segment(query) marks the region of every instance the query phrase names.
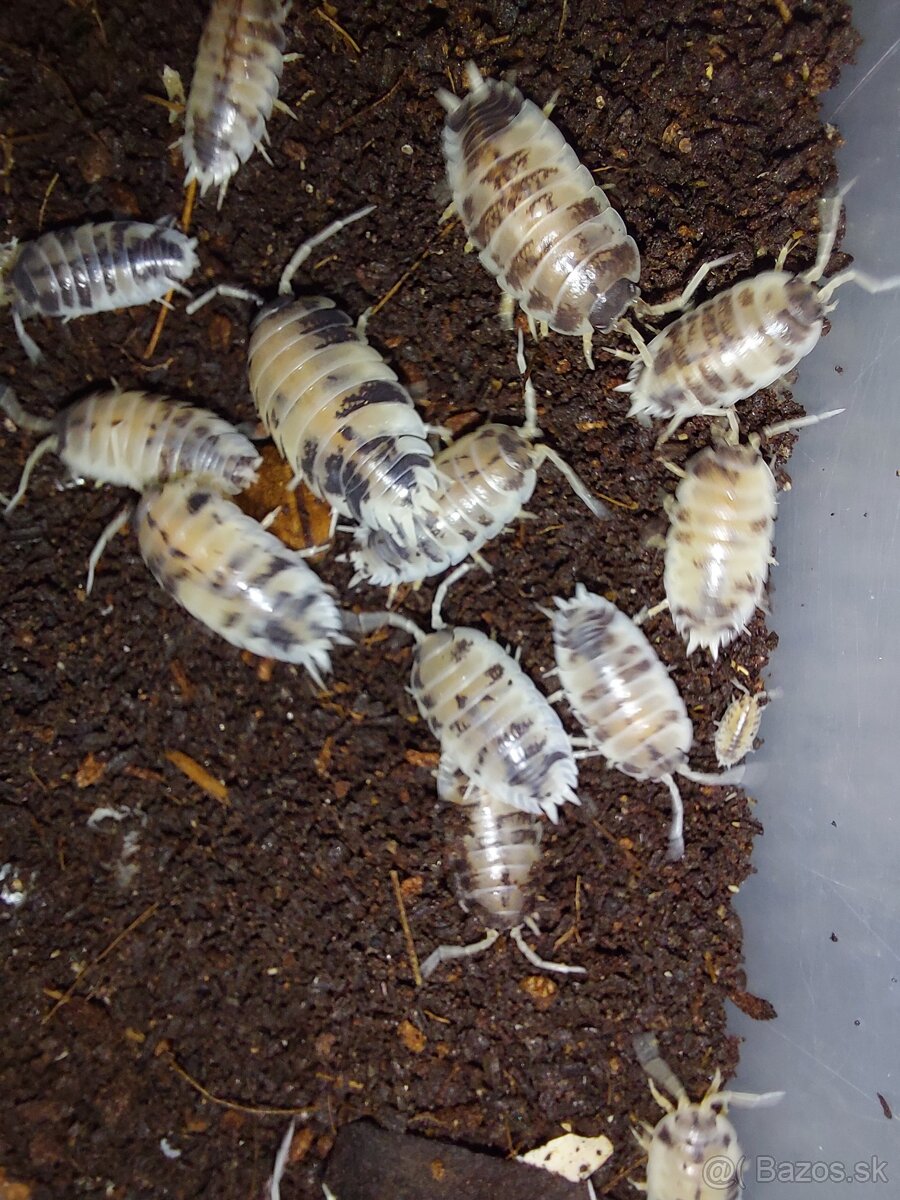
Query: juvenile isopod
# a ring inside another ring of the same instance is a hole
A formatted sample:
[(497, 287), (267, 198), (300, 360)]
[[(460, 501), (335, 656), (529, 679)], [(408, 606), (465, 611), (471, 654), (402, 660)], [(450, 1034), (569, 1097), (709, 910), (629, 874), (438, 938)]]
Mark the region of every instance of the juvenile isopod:
[(476, 628), (446, 626), (439, 611), (447, 590), (468, 568), (464, 565), (445, 580), (437, 590), (432, 610), (432, 634), (423, 634), (414, 621), (392, 612), (362, 614), (358, 620), (363, 630), (390, 624), (410, 634), (417, 643), (413, 658), (410, 689), (422, 716), (439, 743), (447, 766), (459, 768), (469, 779), (470, 787), (481, 786), (496, 800), (527, 813), (545, 813), (555, 823), (559, 805), (576, 803), (577, 768), (570, 740), (556, 712), (515, 660), (496, 642)]
[(673, 802), (668, 857), (673, 861), (683, 857), (683, 804), (674, 777), (676, 773), (699, 783), (718, 785), (727, 782), (727, 777), (697, 773), (687, 766), (687, 756), (693, 744), (693, 729), (682, 699), (662, 662), (639, 627), (611, 602), (578, 584), (573, 600), (556, 599), (557, 612), (547, 612), (552, 621), (557, 671), (564, 695), (585, 732), (589, 747), (603, 755), (611, 766), (636, 779), (659, 780), (667, 785)]
[(137, 508), (135, 521), (142, 556), (158, 583), (195, 618), (231, 644), (254, 654), (303, 666), (321, 687), (323, 674), (330, 670), (330, 650), (345, 641), (340, 610), (329, 590), (296, 551), (291, 551), (217, 490), (217, 480), (183, 477), (147, 487)]
[(763, 709), (774, 694), (763, 691), (752, 693), (736, 680), (735, 685), (742, 694), (735, 697), (728, 706), (717, 726), (714, 743), (717, 762), (724, 768), (730, 768), (743, 760), (753, 749), (760, 727)]
[(534, 388), (529, 379), (525, 385), (526, 422), (520, 429), (491, 422), (455, 441), (436, 454), (434, 463), (440, 482), (435, 511), (415, 520), (415, 538), (409, 544), (381, 530), (355, 529), (356, 548), (348, 555), (356, 570), (352, 585), (364, 580), (380, 586), (394, 587), (403, 582), (418, 582), (460, 563), (469, 555), (481, 562), (478, 551), (520, 515), (535, 490), (538, 472), (545, 461), (552, 463), (594, 515), (603, 518), (609, 511), (590, 492), (570, 466), (550, 446), (535, 443), (540, 434)]
[(183, 285), (197, 267), (196, 241), (173, 228), (171, 218), (163, 218), (155, 224), (131, 221), (92, 223), (44, 234), (31, 241), (7, 243), (0, 248), (0, 306), (10, 305), (17, 336), (32, 362), (41, 359), (41, 350), (24, 329), (23, 321), (34, 315), (61, 318), (66, 321), (85, 315), (143, 305), (164, 298), (170, 290), (188, 291)]
[[(840, 218), (842, 192), (821, 203), (821, 230), (816, 261), (808, 271), (796, 276), (782, 269), (791, 243), (780, 252), (774, 269), (738, 283), (673, 321), (647, 345), (631, 330), (639, 350), (626, 381), (617, 390), (631, 395), (629, 415), (648, 425), (651, 419), (669, 419), (663, 441), (684, 421), (698, 415), (720, 415), (725, 411), (736, 430), (733, 405), (786, 375), (816, 346), (822, 334), (825, 316), (836, 306), (828, 302), (838, 288), (852, 280), (870, 293), (900, 287), (900, 277), (877, 281), (854, 269), (845, 270), (819, 286), (833, 249)], [(676, 302), (655, 307), (657, 312), (685, 306), (708, 271), (725, 260), (719, 259), (702, 267)]]
[(465, 68), (470, 91), (462, 101), (441, 88), (437, 97), (448, 112), (443, 133), (443, 149), (454, 206), (483, 265), (497, 280), (505, 296), (520, 304), (530, 321), (567, 335), (581, 335), (589, 364), (594, 330), (609, 331), (638, 295), (640, 255), (621, 218), (554, 124), (513, 86), (490, 78), (484, 79), (472, 62)]
[[(691, 1102), (682, 1084), (660, 1055), (656, 1037), (644, 1033), (633, 1039), (638, 1057), (648, 1075), (651, 1094), (666, 1113), (654, 1127), (645, 1122), (632, 1132), (648, 1156), (646, 1183), (637, 1185), (649, 1200), (736, 1200), (742, 1189), (741, 1171), (745, 1160), (734, 1128), (727, 1116), (728, 1106), (749, 1107), (772, 1105), (784, 1097), (784, 1092), (757, 1094), (721, 1090), (721, 1074), (718, 1068), (700, 1103)], [(674, 1098), (674, 1105), (661, 1088)]]
[(441, 800), (464, 808), (469, 818), (469, 830), (462, 840), (463, 865), (457, 879), (460, 902), (466, 910), (472, 904), (487, 931), (484, 939), (468, 945), (446, 945), (436, 948), (421, 965), (421, 974), (426, 979), (442, 962), (476, 954), (489, 947), (506, 930), (529, 962), (540, 968), (565, 973), (581, 973), (585, 968), (550, 962), (539, 957), (523, 939), (522, 926), (529, 921), (525, 913), (529, 875), (538, 859), (542, 832), (542, 821), (536, 814), (524, 812), (498, 800), (486, 789), (471, 785), (464, 773), (442, 759), (438, 772), (437, 787)]
[[(189, 474), (210, 476), (224, 492), (237, 493), (253, 483), (261, 459), (252, 443), (227, 421), (206, 410), (161, 396), (115, 388), (76, 402), (52, 418), (41, 418), (25, 412), (9, 388), (0, 398), (0, 408), (19, 426), (45, 436), (27, 458), (18, 487), (6, 507), (7, 514), (21, 501), (36, 463), (48, 452), (56, 452), (73, 478), (127, 487), (139, 492), (152, 482)], [(99, 539), (90, 559), (87, 590), (91, 590), (94, 570), (104, 547), (128, 517), (128, 509), (116, 516)]]
[(186, 185), (196, 180), (203, 196), (210, 187), (219, 187), (218, 204), (221, 208), (230, 179), (257, 148), (268, 159), (263, 142), (267, 141), (266, 124), (276, 102), (282, 72), (285, 41), (284, 26), (290, 7), (290, 0), (213, 0), (201, 37), (186, 109), (182, 151), (186, 169)]

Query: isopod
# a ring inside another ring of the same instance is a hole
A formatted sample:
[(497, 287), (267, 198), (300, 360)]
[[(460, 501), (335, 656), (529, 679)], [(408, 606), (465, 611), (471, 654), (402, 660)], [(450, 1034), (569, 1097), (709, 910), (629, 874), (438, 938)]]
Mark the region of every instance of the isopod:
[(600, 752), (612, 767), (638, 780), (651, 779), (665, 783), (672, 798), (672, 817), (669, 835), (669, 861), (680, 859), (684, 852), (682, 799), (673, 775), (677, 773), (695, 782), (718, 785), (728, 781), (727, 777), (697, 773), (687, 766), (687, 756), (693, 744), (693, 729), (682, 699), (662, 662), (639, 627), (610, 601), (589, 591), (579, 582), (573, 600), (556, 599), (557, 612), (547, 612), (552, 621), (557, 671), (564, 696), (584, 729), (590, 750)]
[(201, 37), (186, 109), (182, 151), (186, 169), (186, 185), (196, 180), (203, 196), (210, 187), (219, 187), (218, 207), (222, 205), (230, 179), (257, 148), (268, 159), (263, 142), (267, 139), (266, 124), (276, 102), (282, 72), (285, 41), (284, 26), (290, 7), (290, 0), (213, 0)]
[(0, 401), (0, 408), (19, 426), (46, 436), (29, 455), (16, 493), (7, 506), (7, 513), (19, 503), (27, 488), (30, 476), (38, 460), (49, 452), (56, 452), (74, 479), (89, 479), (141, 491), (151, 482), (185, 474), (199, 474), (215, 477), (221, 490), (237, 494), (253, 482), (261, 459), (252, 443), (229, 422), (211, 412), (180, 401), (140, 391), (114, 389), (92, 395), (69, 406), (53, 418), (40, 418), (24, 411), (9, 389)]
[(520, 429), (492, 422), (451, 443), (435, 456), (434, 464), (441, 482), (435, 511), (415, 520), (415, 541), (406, 544), (382, 530), (355, 529), (357, 547), (349, 556), (357, 571), (350, 585), (366, 580), (377, 585), (394, 587), (403, 582), (417, 582), (455, 566), (471, 555), (479, 562), (479, 550), (519, 516), (535, 490), (538, 472), (545, 461), (552, 463), (595, 516), (606, 517), (609, 511), (590, 492), (570, 466), (550, 446), (534, 443), (539, 434), (534, 387), (528, 379), (525, 385), (526, 422)]
[[(24, 411), (10, 388), (0, 396), (0, 408), (19, 426), (46, 436), (28, 456), (16, 492), (6, 505), (7, 514), (21, 501), (36, 463), (48, 452), (56, 452), (75, 480), (89, 479), (142, 491), (149, 483), (185, 474), (200, 474), (214, 478), (221, 490), (235, 494), (253, 483), (261, 459), (252, 443), (227, 421), (206, 410), (162, 396), (153, 396), (144, 392), (115, 389), (90, 396), (71, 405), (51, 419), (38, 417)], [(129, 507), (113, 518), (99, 538), (90, 556), (86, 590), (91, 592), (95, 568), (107, 544), (128, 519)]]
[(341, 514), (371, 529), (383, 529), (405, 540), (412, 539), (414, 518), (434, 511), (438, 478), (426, 427), (396, 375), (344, 312), (323, 296), (279, 301), (261, 311), (254, 324), (249, 350), (249, 383), (261, 420), (286, 460), (312, 491)]
[(442, 962), (476, 954), (491, 946), (503, 930), (507, 930), (527, 960), (540, 968), (565, 973), (582, 973), (584, 968), (549, 962), (539, 957), (525, 941), (522, 934), (529, 876), (538, 859), (542, 832), (541, 820), (537, 815), (519, 810), (499, 801), (484, 788), (471, 785), (464, 773), (442, 759), (438, 772), (437, 785), (440, 799), (464, 808), (469, 818), (469, 831), (462, 840), (464, 865), (457, 879), (460, 902), (465, 909), (472, 903), (487, 932), (484, 938), (468, 945), (447, 945), (436, 948), (421, 965), (421, 974), (426, 979)]
[(443, 149), (454, 205), (483, 265), (497, 280), (504, 294), (520, 304), (530, 321), (567, 335), (581, 335), (589, 364), (594, 330), (609, 331), (638, 295), (640, 256), (635, 242), (626, 232), (624, 222), (555, 125), (514, 86), (483, 76), (471, 61), (465, 68), (470, 91), (462, 101), (441, 88), (437, 97), (448, 112), (443, 133)]
[(183, 285), (197, 267), (196, 241), (173, 228), (171, 218), (163, 218), (155, 224), (131, 221), (90, 223), (56, 232), (44, 233), (32, 241), (8, 243), (0, 248), (0, 306), (10, 305), (17, 336), (32, 362), (40, 360), (41, 350), (24, 329), (23, 321), (36, 314), (68, 320), (86, 315), (142, 305), (164, 298), (170, 290), (188, 291)]
[[(660, 1055), (656, 1038), (651, 1034), (642, 1034), (633, 1039), (638, 1057), (648, 1075), (651, 1094), (666, 1113), (654, 1127), (643, 1121), (640, 1129), (633, 1129), (634, 1137), (648, 1155), (646, 1183), (638, 1185), (650, 1200), (737, 1200), (743, 1185), (741, 1174), (744, 1158), (735, 1129), (727, 1116), (728, 1106), (753, 1107), (775, 1104), (784, 1097), (784, 1091), (756, 1094), (721, 1090), (721, 1073), (717, 1068), (708, 1089), (699, 1103), (691, 1102), (682, 1084)], [(673, 1096), (674, 1105), (661, 1089)]]
[(742, 694), (735, 697), (728, 706), (717, 726), (714, 743), (717, 762), (724, 768), (729, 768), (740, 762), (752, 751), (760, 727), (763, 709), (774, 694), (765, 692), (752, 693), (736, 680), (735, 685)]
[(719, 442), (695, 454), (686, 465), (673, 502), (668, 505), (670, 526), (666, 539), (664, 582), (666, 596), (677, 632), (686, 640), (688, 655), (698, 648), (708, 649), (713, 659), (743, 631), (761, 600), (771, 564), (773, 531), (777, 510), (777, 484), (770, 469), (756, 446)]
[(496, 800), (526, 813), (544, 813), (555, 823), (559, 805), (576, 803), (577, 767), (570, 740), (557, 713), (514, 659), (496, 642), (476, 628), (446, 626), (439, 611), (447, 590), (469, 567), (463, 565), (439, 586), (432, 608), (432, 633), (425, 635), (412, 620), (392, 612), (362, 614), (357, 620), (363, 630), (390, 624), (410, 634), (416, 642), (411, 675), (411, 692), (422, 716), (440, 743), (447, 766), (457, 767), (470, 779), (470, 786), (484, 787)]
[(290, 550), (216, 489), (218, 481), (187, 476), (147, 487), (138, 505), (135, 521), (142, 556), (158, 583), (191, 615), (231, 644), (254, 654), (303, 666), (320, 687), (323, 673), (330, 671), (330, 649), (348, 640), (342, 634), (342, 614), (329, 590), (304, 561), (301, 553)]
[[(854, 269), (845, 270), (819, 286), (833, 249), (840, 219), (842, 192), (822, 202), (820, 235), (816, 261), (808, 271), (796, 276), (782, 269), (791, 244), (786, 245), (777, 258), (775, 268), (733, 285), (667, 326), (648, 345), (632, 330), (638, 349), (627, 382), (615, 389), (631, 396), (629, 415), (648, 425), (651, 419), (670, 419), (662, 441), (690, 417), (701, 415), (720, 415), (725, 411), (736, 430), (733, 405), (789, 373), (818, 344), (826, 315), (836, 306), (828, 303), (837, 289), (852, 280), (870, 293), (900, 287), (900, 277), (876, 280)], [(708, 271), (725, 260), (719, 259), (701, 268), (677, 301), (646, 310), (659, 312), (686, 305)]]

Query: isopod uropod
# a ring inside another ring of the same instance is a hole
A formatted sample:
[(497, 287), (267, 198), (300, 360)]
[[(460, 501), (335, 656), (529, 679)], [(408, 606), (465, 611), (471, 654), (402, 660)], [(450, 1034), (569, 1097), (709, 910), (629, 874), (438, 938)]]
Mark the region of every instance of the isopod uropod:
[(230, 180), (257, 147), (265, 157), (266, 124), (276, 101), (283, 67), (284, 27), (291, 0), (213, 0), (202, 34), (186, 108), (182, 151), (186, 169), (186, 185), (196, 180), (203, 196), (210, 187), (219, 187), (218, 204), (220, 208)]
[(416, 640), (411, 676), (411, 692), (424, 719), (439, 742), (448, 767), (460, 768), (473, 786), (483, 787), (498, 801), (527, 813), (545, 813), (555, 823), (558, 807), (567, 802), (576, 804), (577, 767), (570, 741), (559, 717), (532, 681), (502, 647), (478, 629), (445, 625), (439, 611), (448, 587), (469, 568), (464, 565), (445, 580), (437, 590), (432, 610), (433, 633), (426, 635), (409, 619), (391, 612), (362, 614), (357, 620), (363, 630), (390, 624), (410, 634)]
[[(673, 321), (647, 345), (631, 331), (639, 350), (627, 379), (617, 390), (632, 395), (629, 415), (648, 425), (651, 419), (670, 419), (663, 441), (684, 421), (696, 415), (720, 415), (726, 409), (736, 429), (732, 408), (737, 402), (776, 382), (812, 351), (820, 339), (826, 314), (835, 307), (829, 302), (836, 289), (852, 280), (871, 293), (900, 286), (900, 278), (876, 280), (854, 269), (845, 270), (818, 286), (832, 252), (840, 218), (842, 193), (822, 202), (821, 230), (816, 261), (808, 271), (796, 276), (782, 269), (791, 242), (779, 254), (775, 268), (738, 283)], [(676, 302), (656, 307), (660, 311), (686, 305), (706, 273), (725, 259), (703, 266)]]
[(23, 321), (36, 314), (68, 320), (85, 315), (143, 305), (162, 299), (171, 289), (187, 292), (183, 285), (197, 267), (196, 241), (173, 228), (171, 218), (163, 218), (155, 224), (131, 221), (92, 223), (44, 234), (31, 241), (7, 243), (0, 248), (0, 306), (10, 305), (18, 338), (32, 362), (41, 358), (40, 348), (25, 331)]
[(462, 907), (474, 904), (487, 933), (483, 939), (469, 945), (446, 945), (436, 948), (421, 965), (421, 974), (426, 979), (442, 962), (476, 954), (492, 945), (502, 931), (507, 930), (523, 954), (534, 966), (563, 973), (582, 973), (584, 968), (546, 961), (538, 956), (524, 940), (522, 933), (529, 875), (538, 858), (542, 832), (541, 820), (537, 815), (519, 810), (499, 801), (484, 788), (471, 785), (464, 773), (442, 758), (437, 777), (438, 794), (442, 800), (463, 807), (469, 818), (469, 830), (463, 839), (464, 864), (457, 879)]
[(677, 631), (686, 640), (688, 655), (698, 648), (708, 649), (715, 661), (720, 648), (728, 645), (743, 631), (761, 600), (772, 558), (772, 538), (777, 509), (777, 484), (757, 446), (719, 442), (695, 454), (686, 464), (673, 501), (667, 506), (671, 523), (666, 539), (664, 582), (666, 597)]
[(555, 125), (513, 86), (490, 78), (484, 79), (472, 62), (465, 67), (470, 91), (463, 101), (442, 89), (437, 96), (447, 111), (442, 144), (454, 205), (481, 260), (506, 295), (519, 302), (529, 319), (564, 334), (583, 336), (586, 358), (591, 362), (590, 342), (594, 330), (609, 330), (638, 295), (640, 255), (621, 218)]
[(435, 512), (416, 519), (414, 542), (406, 543), (383, 531), (355, 530), (357, 548), (348, 556), (357, 570), (351, 584), (365, 580), (383, 587), (423, 580), (463, 561), (468, 555), (478, 559), (478, 551), (520, 515), (535, 489), (539, 468), (548, 460), (562, 473), (578, 496), (596, 517), (608, 516), (608, 510), (590, 492), (568, 464), (550, 446), (534, 443), (539, 434), (534, 387), (528, 379), (525, 386), (526, 423), (520, 428), (490, 423), (456, 440), (436, 454), (434, 462), (441, 483)]
[(147, 487), (137, 508), (135, 521), (142, 556), (159, 584), (194, 617), (231, 644), (260, 656), (302, 665), (321, 687), (323, 674), (330, 670), (330, 649), (348, 640), (342, 634), (342, 615), (329, 590), (296, 551), (292, 551), (216, 490), (218, 480), (183, 477)]
[(687, 756), (693, 742), (693, 729), (682, 699), (659, 658), (640, 628), (611, 602), (578, 584), (573, 600), (556, 599), (557, 611), (546, 613), (552, 619), (557, 671), (564, 695), (586, 733), (588, 746), (600, 752), (611, 766), (636, 779), (654, 779), (667, 784), (672, 800), (672, 819), (669, 836), (669, 860), (681, 859), (684, 852), (682, 799), (673, 777), (676, 773), (696, 782), (718, 785), (727, 781), (727, 777), (697, 773), (687, 767)]
[[(649, 1033), (634, 1038), (638, 1057), (648, 1074), (650, 1090), (665, 1114), (654, 1127), (646, 1123), (632, 1133), (648, 1155), (646, 1185), (640, 1185), (649, 1200), (737, 1200), (742, 1188), (741, 1170), (744, 1157), (734, 1128), (727, 1116), (728, 1106), (751, 1107), (774, 1104), (784, 1097), (784, 1092), (757, 1094), (721, 1090), (721, 1072), (716, 1070), (709, 1087), (699, 1103), (691, 1102), (683, 1086), (666, 1062), (660, 1057), (656, 1038)], [(665, 1089), (675, 1100), (674, 1105), (660, 1089)]]

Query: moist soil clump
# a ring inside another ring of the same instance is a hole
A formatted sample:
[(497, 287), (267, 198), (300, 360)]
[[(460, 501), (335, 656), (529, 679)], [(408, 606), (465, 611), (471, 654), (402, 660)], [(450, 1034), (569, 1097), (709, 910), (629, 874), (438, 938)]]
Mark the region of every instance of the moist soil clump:
[[(650, 1029), (694, 1096), (717, 1067), (733, 1073), (739, 1046), (725, 1031), (727, 997), (750, 1003), (732, 897), (747, 875), (757, 823), (744, 793), (684, 783), (686, 857), (667, 864), (668, 795), (662, 785), (636, 782), (590, 759), (580, 765), (581, 806), (547, 829), (533, 882), (541, 955), (586, 966), (584, 977), (549, 977), (529, 966), (505, 937), (480, 958), (444, 966), (417, 990), (399, 918), (395, 877), (418, 953), (482, 936), (452, 892), (459, 819), (435, 798), (436, 748), (407, 693), (410, 639), (392, 630), (338, 650), (325, 692), (296, 669), (243, 656), (194, 622), (154, 585), (129, 531), (108, 547), (91, 597), (82, 591), (89, 549), (124, 497), (113, 489), (61, 488), (62, 466), (47, 458), (3, 530), (2, 683), (5, 734), (0, 752), (6, 1029), (0, 1070), (2, 1170), (35, 1197), (259, 1197), (290, 1113), (299, 1119), (283, 1193), (313, 1200), (335, 1131), (355, 1117), (504, 1154), (540, 1145), (569, 1121), (578, 1133), (610, 1135), (617, 1153), (595, 1181), (599, 1195), (625, 1198), (643, 1169), (628, 1124), (658, 1117), (630, 1041)], [(814, 260), (818, 198), (833, 185), (836, 131), (821, 124), (819, 98), (856, 46), (846, 4), (647, 1), (482, 4), (376, 1), (364, 6), (298, 7), (287, 23), (291, 51), (280, 94), (298, 119), (271, 118), (271, 167), (258, 153), (239, 171), (219, 212), (209, 196), (193, 215), (202, 266), (193, 288), (224, 279), (272, 293), (281, 267), (302, 238), (368, 201), (379, 207), (316, 254), (296, 284), (328, 295), (355, 317), (396, 289), (371, 320), (368, 335), (414, 390), (427, 421), (464, 432), (487, 420), (523, 422), (514, 340), (495, 317), (499, 292), (454, 225), (437, 226), (445, 201), (437, 87), (462, 88), (462, 65), (472, 57), (485, 74), (510, 73), (538, 104), (559, 92), (554, 118), (624, 217), (643, 254), (642, 291), (652, 302), (673, 296), (706, 259), (735, 256), (710, 276), (701, 297), (767, 266), (791, 236), (795, 270)], [(3, 230), (21, 238), (95, 217), (178, 214), (183, 171), (159, 76), (167, 63), (189, 81), (206, 4), (33, 1), (0, 13)], [(596, 371), (587, 370), (577, 338), (526, 341), (545, 437), (611, 505), (612, 519), (599, 524), (548, 469), (523, 520), (485, 549), (494, 574), (473, 570), (449, 592), (445, 618), (494, 632), (536, 680), (553, 662), (549, 622), (537, 609), (581, 581), (631, 613), (662, 598), (663, 498), (676, 484), (653, 445), (658, 434), (626, 419), (625, 365), (595, 347)], [(142, 356), (157, 316), (149, 307), (62, 323), (28, 322), (46, 357), (31, 368), (7, 319), (0, 321), (3, 373), (27, 408), (46, 415), (109, 379), (202, 402), (237, 421), (254, 418), (246, 383), (247, 304), (221, 300), (188, 319), (179, 300), (150, 359)], [(715, 665), (703, 652), (688, 658), (665, 613), (645, 627), (686, 701), (695, 729), (694, 768), (714, 771), (713, 732), (738, 679), (756, 682), (775, 643), (761, 613)], [(343, 533), (316, 569), (355, 607), (383, 609), (384, 591), (350, 588)], [(738, 407), (744, 434), (798, 411), (784, 390), (768, 389)], [(0, 490), (10, 495), (34, 438), (3, 421)], [(678, 464), (708, 442), (709, 422), (694, 420), (664, 450)], [(426, 627), (434, 584), (400, 594), (399, 609)], [(775, 442), (780, 482), (792, 438)]]

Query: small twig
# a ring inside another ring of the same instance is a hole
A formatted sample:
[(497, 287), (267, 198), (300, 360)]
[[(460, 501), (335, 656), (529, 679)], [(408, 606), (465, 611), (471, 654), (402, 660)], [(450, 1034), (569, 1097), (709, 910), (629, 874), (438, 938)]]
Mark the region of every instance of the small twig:
[(566, 22), (568, 13), (568, 0), (562, 0), (561, 14), (557, 34), (557, 41), (561, 40)]
[(174, 114), (180, 114), (184, 112), (186, 107), (184, 104), (147, 93), (142, 93), (141, 98), (165, 108)]
[(167, 1060), (172, 1069), (205, 1099), (211, 1103), (236, 1111), (255, 1115), (274, 1116), (297, 1116), (307, 1119), (313, 1114), (309, 1108), (271, 1106), (246, 1104), (221, 1098), (213, 1094), (187, 1072), (178, 1062), (172, 1053)]
[(37, 224), (37, 228), (39, 232), (42, 230), (46, 210), (49, 199), (60, 177), (57, 171), (51, 180), (45, 192), (39, 212)]
[(385, 294), (370, 309), (370, 317), (376, 315), (400, 290), (416, 271), (427, 259), (433, 251), (435, 244), (447, 235), (459, 223), (457, 218), (448, 223), (428, 246), (424, 252), (399, 278)]
[(178, 750), (168, 750), (164, 752), (164, 757), (201, 789), (223, 804), (227, 803), (228, 789), (225, 784), (213, 776), (190, 756)]
[(636, 511), (641, 507), (638, 502), (630, 500), (618, 500), (606, 494), (597, 492), (595, 495), (600, 499), (607, 503), (619, 508), (625, 509), (627, 511)]
[(405, 940), (416, 987), (421, 989), (423, 982), (419, 962), (406, 912), (404, 900), (400, 886), (398, 872), (391, 869), (390, 876), (399, 912), (400, 920)]
[(361, 56), (362, 52), (361, 48), (351, 35), (320, 7), (317, 7), (313, 12), (323, 20), (337, 32), (357, 54)]
[(160, 902), (156, 901), (147, 908), (113, 939), (103, 951), (80, 971), (73, 982), (52, 1008), (41, 1020), (41, 1024), (47, 1024), (52, 1018), (60, 1007), (69, 1002), (83, 978), (93, 969), (105, 960), (120, 944), (125, 938), (147, 920), (159, 907)]
[[(145, 361), (152, 357), (157, 347), (175, 291), (171, 289), (166, 295), (161, 306), (150, 340), (142, 355)], [(197, 180), (193, 179), (187, 187), (181, 216), (179, 224), (185, 235), (189, 232), (197, 190)]]
[(340, 134), (356, 121), (370, 114), (390, 99), (397, 90), (407, 73), (405, 68), (400, 74), (393, 86), (386, 93), (373, 103), (355, 112), (333, 131), (335, 136)]

